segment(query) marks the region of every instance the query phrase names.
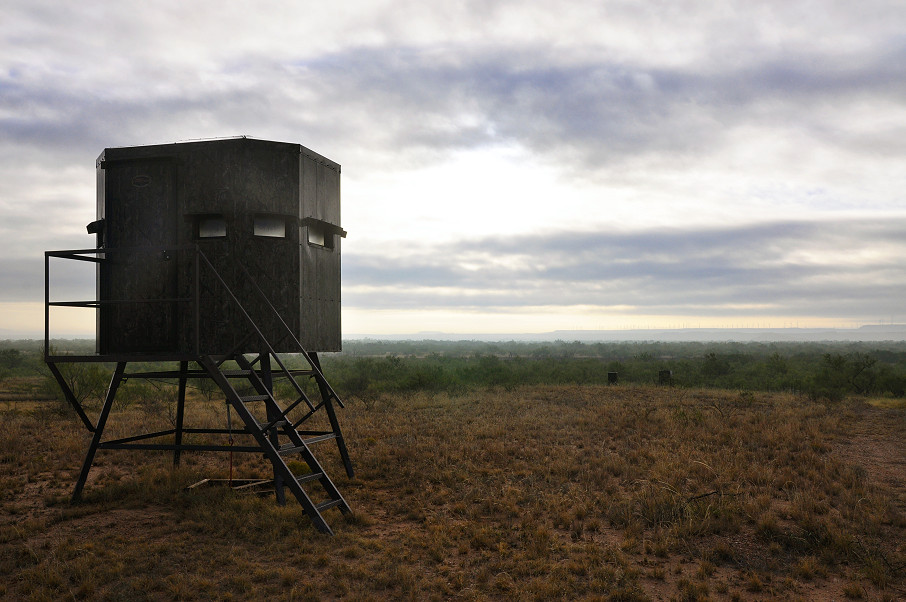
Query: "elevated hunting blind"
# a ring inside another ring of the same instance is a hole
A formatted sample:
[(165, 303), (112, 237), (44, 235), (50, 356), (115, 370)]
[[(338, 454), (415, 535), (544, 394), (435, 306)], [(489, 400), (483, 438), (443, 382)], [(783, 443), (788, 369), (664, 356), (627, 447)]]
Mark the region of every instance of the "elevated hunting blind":
[[(203, 295), (214, 286), (203, 281), (199, 308), (185, 302), (195, 283), (189, 254), (153, 253), (159, 249), (197, 244), (242, 301), (246, 311), (260, 319), (258, 325), (279, 351), (293, 351), (280, 324), (264, 305), (267, 298), (305, 348), (311, 351), (339, 351), (341, 346), (340, 309), (340, 239), (346, 235), (340, 225), (340, 165), (300, 145), (241, 138), (172, 144), (104, 149), (97, 161), (97, 220), (91, 226), (100, 247), (112, 250), (126, 248), (148, 249), (118, 255), (100, 265), (98, 281), (98, 350), (101, 354), (127, 352), (186, 352), (197, 347), (208, 352), (223, 352), (236, 348), (248, 330), (233, 304), (224, 295)], [(196, 309), (201, 323), (195, 325)]]
[[(170, 450), (177, 465), (183, 451), (261, 452), (272, 463), (277, 500), (282, 503), (288, 487), (320, 531), (332, 532), (321, 513), (330, 508), (351, 510), (310, 448), (321, 441), (335, 440), (349, 478), (354, 474), (333, 404), (344, 405), (323, 375), (317, 352), (340, 351), (340, 240), (347, 235), (340, 225), (340, 165), (300, 145), (241, 137), (180, 143), (105, 149), (97, 159), (97, 215), (86, 229), (96, 236), (94, 249), (45, 252), (45, 360), (66, 397), (93, 436), (72, 498), (78, 500), (98, 449)], [(104, 441), (103, 432), (119, 387), (129, 379), (172, 379), (177, 388), (175, 428)], [(55, 354), (50, 347), (50, 309), (57, 306), (90, 308), (96, 312), (96, 355)], [(244, 426), (237, 428), (191, 428), (185, 425), (186, 387), (194, 379), (212, 379)], [(96, 299), (88, 301), (51, 301), (50, 259), (92, 262), (96, 265)], [(72, 363), (105, 362), (116, 364), (99, 414), (93, 422), (72, 387)], [(294, 474), (284, 458), (297, 454), (309, 469), (302, 476)], [(315, 503), (303, 487), (304, 483), (320, 483), (323, 501)], [(285, 380), (290, 399), (278, 399), (273, 382)], [(128, 366), (154, 361), (153, 369), (127, 371)], [(313, 380), (317, 395), (298, 381), (300, 377)], [(179, 362), (175, 370), (158, 369), (166, 361)], [(233, 445), (233, 435), (246, 438), (247, 444)], [(184, 433), (193, 433), (193, 443), (184, 442)], [(216, 439), (229, 434), (229, 446)]]

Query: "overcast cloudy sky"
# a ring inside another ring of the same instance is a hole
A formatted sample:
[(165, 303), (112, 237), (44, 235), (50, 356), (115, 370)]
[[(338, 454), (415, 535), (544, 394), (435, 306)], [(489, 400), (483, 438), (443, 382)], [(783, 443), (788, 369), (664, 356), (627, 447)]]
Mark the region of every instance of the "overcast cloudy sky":
[[(43, 250), (92, 246), (83, 226), (94, 218), (94, 160), (103, 148), (237, 135), (301, 143), (343, 165), (344, 333), (479, 332), (538, 332), (556, 329), (685, 326), (849, 326), (906, 319), (902, 307), (906, 288), (906, 2), (892, 1), (612, 1), (308, 2), (3, 0), (0, 32), (0, 333), (43, 330)], [(92, 332), (93, 315), (59, 323), (68, 332)]]

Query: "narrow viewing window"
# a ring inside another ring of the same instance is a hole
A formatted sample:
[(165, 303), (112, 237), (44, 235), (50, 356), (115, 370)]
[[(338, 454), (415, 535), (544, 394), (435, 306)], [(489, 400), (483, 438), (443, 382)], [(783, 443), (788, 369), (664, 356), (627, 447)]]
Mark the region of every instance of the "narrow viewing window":
[(254, 235), (262, 237), (282, 238), (286, 238), (286, 219), (279, 216), (273, 216), (259, 215), (254, 217)]
[(226, 219), (221, 215), (207, 215), (197, 217), (197, 238), (201, 239), (208, 238), (219, 238), (226, 237)]
[(314, 223), (309, 223), (307, 229), (308, 235), (308, 243), (312, 245), (333, 249), (333, 233), (328, 231), (321, 225)]

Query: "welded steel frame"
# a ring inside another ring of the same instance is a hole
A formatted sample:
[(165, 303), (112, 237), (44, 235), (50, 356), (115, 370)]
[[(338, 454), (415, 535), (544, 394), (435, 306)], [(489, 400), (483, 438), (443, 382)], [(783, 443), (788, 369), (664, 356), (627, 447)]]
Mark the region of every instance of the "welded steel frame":
[[(271, 311), (275, 313), (312, 369), (288, 369), (248, 313), (214, 266), (197, 245), (170, 247), (163, 252), (192, 252), (195, 271), (192, 295), (186, 298), (141, 300), (145, 303), (181, 302), (194, 304), (195, 353), (128, 353), (81, 355), (50, 354), (50, 307), (98, 308), (103, 304), (134, 302), (130, 300), (50, 301), (50, 258), (57, 258), (98, 263), (117, 253), (162, 252), (159, 248), (78, 249), (45, 252), (45, 309), (44, 360), (68, 402), (76, 412), (87, 430), (93, 435), (72, 495), (73, 502), (79, 500), (98, 450), (136, 450), (173, 451), (173, 465), (179, 465), (182, 452), (217, 452), (262, 453), (262, 445), (235, 445), (189, 444), (183, 442), (184, 434), (224, 434), (257, 436), (246, 427), (231, 429), (207, 428), (186, 428), (184, 424), (187, 381), (191, 378), (216, 378), (202, 365), (216, 357), (198, 348), (201, 311), (199, 271), (208, 268), (247, 322), (253, 338), (257, 338), (260, 348), (255, 359), (247, 362), (247, 367), (255, 371), (272, 394), (274, 378), (289, 378), (301, 397), (279, 416), (268, 415), (268, 429), (304, 400), (310, 410), (300, 419), (292, 424), (293, 430), (311, 442), (335, 438), (348, 477), (353, 478), (354, 472), (333, 404), (334, 399), (342, 408), (344, 403), (325, 380), (317, 352), (306, 351), (258, 286), (251, 274), (245, 272)], [(128, 378), (176, 379), (178, 384), (175, 428), (104, 441), (103, 433), (120, 385)], [(106, 363), (115, 365), (97, 420), (93, 423), (69, 386), (57, 365), (66, 363)], [(177, 370), (157, 370), (141, 372), (126, 372), (129, 363), (177, 361)], [(332, 430), (297, 430), (322, 407), (326, 410)], [(321, 399), (317, 405), (313, 404), (295, 381), (295, 376), (315, 377)], [(279, 476), (275, 471), (275, 487), (278, 501), (282, 503), (284, 498)], [(173, 443), (151, 442), (147, 440), (173, 436)], [(238, 349), (223, 357), (238, 354), (242, 358), (244, 350)], [(272, 370), (271, 357), (279, 368)], [(189, 363), (195, 363), (198, 368), (190, 370)]]

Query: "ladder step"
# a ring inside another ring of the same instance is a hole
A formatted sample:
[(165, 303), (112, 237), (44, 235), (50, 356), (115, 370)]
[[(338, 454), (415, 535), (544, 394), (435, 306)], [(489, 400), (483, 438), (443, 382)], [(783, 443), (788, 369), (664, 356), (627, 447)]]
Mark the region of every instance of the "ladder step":
[(317, 473), (311, 473), (296, 477), (296, 481), (301, 484), (307, 482), (319, 479), (325, 475), (322, 471)]
[[(291, 443), (288, 443), (281, 446), (278, 450), (278, 452), (281, 456), (299, 453), (306, 449), (306, 446), (300, 445), (301, 446), (296, 446)], [(317, 443), (336, 438), (336, 433), (329, 433), (318, 436), (307, 438), (303, 440), (306, 445)]]
[(261, 432), (264, 433), (273, 428), (279, 428), (288, 425), (290, 423), (286, 420), (279, 420), (272, 423), (268, 423), (264, 424)]
[(295, 446), (290, 443), (282, 446), (278, 449), (278, 453), (282, 456), (298, 453), (304, 450), (306, 448), (303, 446)]
[(315, 374), (314, 370), (306, 369), (289, 369), (288, 372), (293, 376), (311, 376)]
[(300, 452), (306, 448), (303, 446), (296, 446), (291, 443), (287, 443), (280, 446), (277, 451), (281, 456), (285, 455), (289, 455)]
[(262, 401), (270, 399), (270, 395), (250, 395), (248, 396), (240, 396), (240, 400), (244, 402)]
[(316, 508), (319, 512), (323, 512), (323, 511), (343, 504), (343, 499), (332, 499), (321, 503), (316, 506)]

